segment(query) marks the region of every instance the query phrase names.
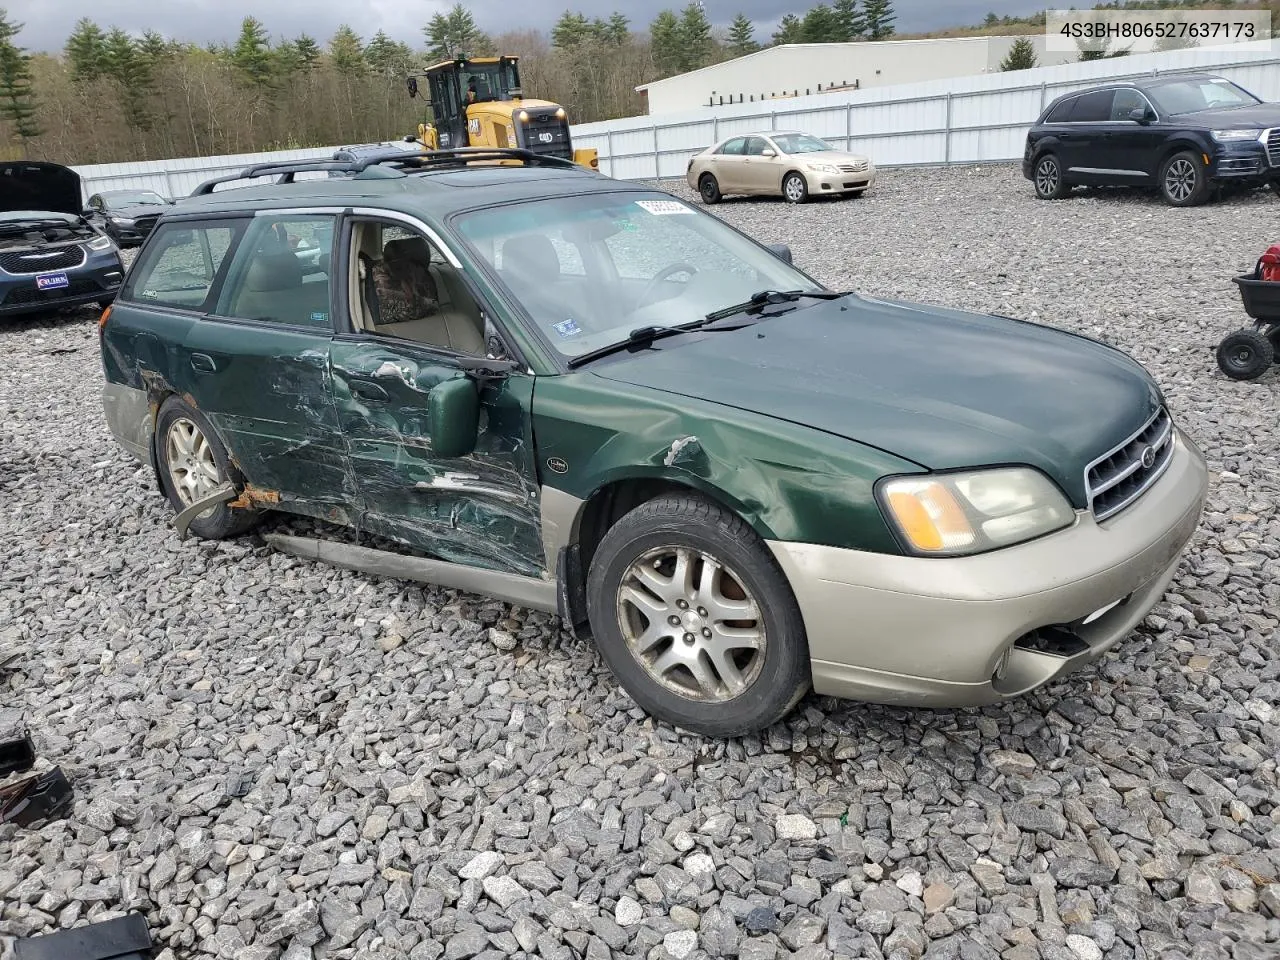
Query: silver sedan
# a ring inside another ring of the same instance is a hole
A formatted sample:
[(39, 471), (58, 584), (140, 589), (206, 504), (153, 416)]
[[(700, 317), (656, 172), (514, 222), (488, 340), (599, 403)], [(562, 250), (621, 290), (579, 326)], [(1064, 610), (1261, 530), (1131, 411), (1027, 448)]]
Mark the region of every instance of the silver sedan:
[(823, 140), (799, 131), (772, 131), (737, 135), (724, 139), (692, 157), (686, 170), (686, 180), (708, 205), (729, 194), (782, 196), (791, 203), (803, 203), (813, 196), (842, 194), (858, 197), (874, 183), (877, 169), (868, 157), (834, 149)]

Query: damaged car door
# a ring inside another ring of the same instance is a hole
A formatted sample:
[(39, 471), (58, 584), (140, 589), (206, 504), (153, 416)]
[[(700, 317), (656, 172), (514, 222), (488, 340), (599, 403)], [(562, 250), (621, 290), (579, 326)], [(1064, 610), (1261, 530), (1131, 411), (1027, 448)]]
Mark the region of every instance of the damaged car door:
[[(498, 378), (470, 381), (467, 361), (486, 357), (485, 316), (456, 259), (434, 238), (403, 222), (372, 217), (354, 220), (344, 247), (349, 253), (345, 275), (354, 278), (346, 312), (347, 330), (336, 334), (332, 349), (334, 399), (361, 501), (360, 526), (445, 560), (530, 576), (539, 576), (546, 568), (541, 540), (540, 505), (534, 465), (530, 413), (534, 377), (519, 371)], [(445, 414), (444, 393), (474, 388), (478, 399), (477, 417), (461, 445), (465, 452), (439, 449), (432, 439), (431, 416)], [(401, 290), (425, 291), (419, 300), (399, 295)]]
[[(248, 483), (246, 494), (251, 503), (268, 507), (287, 500), (294, 511), (345, 523), (354, 498), (344, 448), (332, 400), (328, 368), (332, 329), (331, 253), (307, 261), (294, 251), (305, 245), (331, 251), (335, 214), (262, 212), (247, 221), (204, 316), (191, 325), (181, 343), (176, 364), (182, 388), (217, 428), (231, 456)], [(201, 225), (186, 223), (189, 232), (199, 233)]]

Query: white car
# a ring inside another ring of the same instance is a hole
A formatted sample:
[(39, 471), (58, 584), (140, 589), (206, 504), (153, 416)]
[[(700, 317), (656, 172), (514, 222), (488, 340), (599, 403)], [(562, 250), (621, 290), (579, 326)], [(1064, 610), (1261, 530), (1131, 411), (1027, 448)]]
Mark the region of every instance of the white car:
[(876, 172), (874, 164), (867, 156), (837, 150), (821, 139), (800, 131), (772, 131), (731, 136), (690, 157), (685, 179), (707, 204), (714, 204), (727, 194), (782, 196), (791, 203), (801, 203), (818, 194), (860, 196), (874, 183)]

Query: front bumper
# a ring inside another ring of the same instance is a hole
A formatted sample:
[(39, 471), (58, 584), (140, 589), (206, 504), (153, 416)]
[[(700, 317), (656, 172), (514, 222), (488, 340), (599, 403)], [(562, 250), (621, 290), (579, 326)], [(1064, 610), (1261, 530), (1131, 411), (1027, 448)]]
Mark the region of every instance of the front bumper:
[(866, 190), (873, 185), (877, 174), (875, 166), (871, 165), (865, 171), (851, 172), (843, 172), (835, 174), (805, 171), (809, 191), (810, 195), (835, 194)]
[(121, 285), (125, 271), (117, 253), (112, 249), (99, 255), (91, 255), (83, 265), (65, 270), (68, 283), (67, 287), (44, 290), (39, 289), (35, 274), (11, 274), (0, 272), (0, 316), (51, 311), (114, 298)]
[(1177, 431), (1174, 457), (1162, 478), (1134, 504), (1101, 525), (1085, 512), (1070, 529), (1022, 545), (962, 559), (891, 556), (798, 543), (769, 542), (798, 599), (808, 634), (815, 693), (872, 702), (939, 707), (981, 706), (1018, 696), (1092, 663), (1125, 638), (1162, 597), (1197, 526), (1207, 491), (1207, 472), (1203, 456), (1181, 431)]
[(1280, 155), (1272, 156), (1262, 141), (1229, 141), (1217, 144), (1209, 171), (1210, 179), (1220, 181), (1263, 183), (1274, 180), (1280, 180)]

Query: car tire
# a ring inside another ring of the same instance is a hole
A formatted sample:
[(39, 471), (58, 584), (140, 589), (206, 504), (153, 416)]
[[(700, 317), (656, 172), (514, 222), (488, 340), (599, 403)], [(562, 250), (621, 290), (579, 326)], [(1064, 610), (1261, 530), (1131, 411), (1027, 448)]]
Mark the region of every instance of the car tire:
[(1245, 328), (1227, 335), (1218, 346), (1216, 356), (1219, 368), (1228, 377), (1235, 380), (1252, 380), (1262, 376), (1275, 362), (1275, 348), (1271, 340), (1261, 332), (1253, 329)]
[[(590, 563), (586, 592), (589, 621), (601, 655), (622, 687), (649, 715), (688, 731), (712, 737), (735, 737), (767, 728), (787, 715), (810, 687), (811, 675), (807, 638), (799, 607), (780, 566), (756, 532), (733, 512), (697, 494), (660, 496), (630, 511), (604, 535)], [(731, 634), (743, 646), (722, 647), (714, 660), (715, 641)]]
[(1066, 184), (1060, 162), (1056, 155), (1052, 153), (1046, 153), (1038, 157), (1033, 172), (1033, 182), (1037, 197), (1043, 200), (1054, 200), (1064, 198), (1070, 191), (1070, 187)]
[(711, 173), (706, 173), (701, 176), (699, 180), (699, 194), (703, 202), (708, 205), (716, 204), (723, 198), (719, 188), (717, 179)]
[[(177, 396), (171, 396), (162, 403), (158, 413), (154, 438), (159, 477), (163, 491), (176, 512), (180, 512), (200, 497), (206, 495), (227, 479), (239, 480), (222, 442), (203, 415)], [(231, 508), (224, 502), (191, 520), (188, 530), (201, 539), (216, 540), (237, 536), (252, 528), (260, 519), (256, 511)]]
[(1176, 207), (1189, 207), (1203, 203), (1209, 192), (1207, 172), (1198, 154), (1193, 151), (1182, 151), (1171, 156), (1161, 165), (1159, 179), (1159, 189), (1165, 204)]
[(785, 175), (782, 181), (781, 188), (783, 197), (790, 203), (796, 204), (805, 203), (809, 198), (809, 192), (806, 180), (803, 175), (793, 171)]

